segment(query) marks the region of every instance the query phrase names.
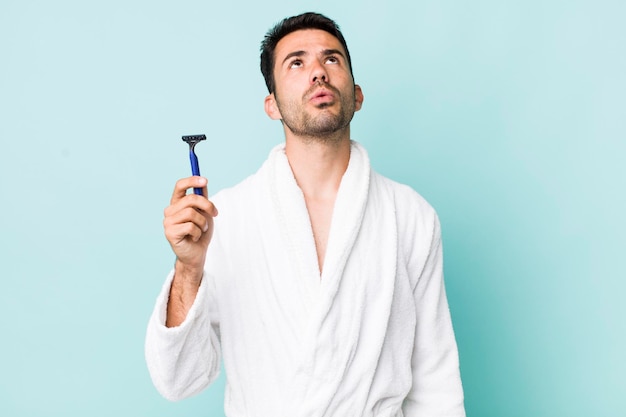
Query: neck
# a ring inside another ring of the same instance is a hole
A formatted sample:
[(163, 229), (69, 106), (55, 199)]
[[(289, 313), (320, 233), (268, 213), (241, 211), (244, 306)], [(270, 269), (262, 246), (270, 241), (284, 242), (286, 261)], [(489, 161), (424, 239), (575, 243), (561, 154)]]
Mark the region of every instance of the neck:
[(350, 157), (349, 131), (340, 138), (333, 138), (323, 139), (294, 137), (287, 134), (286, 141), (286, 154), (296, 180), (306, 199), (320, 200), (334, 199), (339, 188), (343, 175), (347, 168)]

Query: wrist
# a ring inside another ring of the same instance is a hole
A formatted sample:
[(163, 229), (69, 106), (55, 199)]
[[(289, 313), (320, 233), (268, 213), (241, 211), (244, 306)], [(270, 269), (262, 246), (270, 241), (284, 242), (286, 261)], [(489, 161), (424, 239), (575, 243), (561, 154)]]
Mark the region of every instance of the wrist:
[(171, 284), (169, 298), (167, 308), (166, 327), (173, 327), (179, 326), (186, 318), (188, 313), (192, 306), (198, 293), (203, 274), (203, 268), (191, 267), (177, 260), (173, 280)]
[(186, 264), (181, 261), (177, 257), (175, 264), (175, 273), (174, 280), (177, 284), (186, 286), (190, 285), (198, 287), (203, 277), (204, 270), (203, 266), (198, 266)]

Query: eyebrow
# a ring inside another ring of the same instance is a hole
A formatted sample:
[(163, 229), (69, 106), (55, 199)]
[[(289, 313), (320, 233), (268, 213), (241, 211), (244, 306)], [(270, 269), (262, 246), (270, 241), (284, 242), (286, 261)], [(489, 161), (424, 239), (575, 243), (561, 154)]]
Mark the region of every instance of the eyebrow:
[[(308, 54), (308, 52), (301, 50), (297, 51), (294, 51), (288, 54), (287, 55), (282, 62), (282, 64), (283, 64), (291, 58), (296, 57), (300, 57), (304, 56)], [(345, 61), (345, 57), (344, 55), (340, 50), (336, 49), (326, 49), (322, 51), (320, 55), (326, 56), (331, 55), (340, 55)]]
[(305, 51), (299, 50), (301, 51), (295, 51), (288, 54), (287, 55), (282, 62), (282, 64), (283, 64), (291, 58), (296, 57), (301, 57), (307, 54)]

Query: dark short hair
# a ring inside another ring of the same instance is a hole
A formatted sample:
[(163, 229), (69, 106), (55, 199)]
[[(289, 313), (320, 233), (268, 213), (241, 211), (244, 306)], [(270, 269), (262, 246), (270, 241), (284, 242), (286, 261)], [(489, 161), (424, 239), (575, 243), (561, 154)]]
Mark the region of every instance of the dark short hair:
[(273, 71), (275, 62), (275, 58), (274, 54), (276, 46), (281, 39), (287, 35), (298, 30), (311, 29), (317, 29), (325, 31), (337, 38), (345, 50), (349, 69), (352, 74), (352, 69), (351, 60), (347, 45), (338, 25), (332, 20), (321, 14), (309, 12), (286, 18), (277, 24), (267, 32), (261, 44), (260, 68), (265, 80), (266, 85), (270, 93), (274, 92), (275, 84)]

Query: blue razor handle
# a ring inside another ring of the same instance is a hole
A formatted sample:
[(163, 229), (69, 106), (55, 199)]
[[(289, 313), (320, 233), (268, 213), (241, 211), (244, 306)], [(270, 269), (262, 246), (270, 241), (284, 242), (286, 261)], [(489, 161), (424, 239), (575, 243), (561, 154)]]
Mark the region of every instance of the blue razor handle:
[[(200, 176), (200, 172), (198, 160), (197, 156), (192, 148), (191, 150), (190, 148), (190, 154), (189, 152), (191, 167), (192, 175), (196, 176)], [(202, 189), (200, 188), (194, 188), (194, 193), (197, 195), (203, 195)]]
[[(200, 172), (198, 159), (195, 153), (195, 145), (201, 141), (206, 139), (206, 135), (190, 135), (186, 136), (182, 136), (182, 140), (189, 144), (189, 154), (191, 166), (192, 176), (200, 176)], [(203, 195), (202, 188), (194, 188), (194, 193), (197, 195)]]

